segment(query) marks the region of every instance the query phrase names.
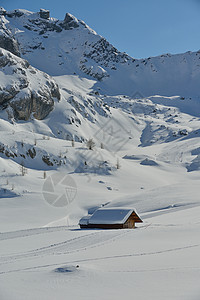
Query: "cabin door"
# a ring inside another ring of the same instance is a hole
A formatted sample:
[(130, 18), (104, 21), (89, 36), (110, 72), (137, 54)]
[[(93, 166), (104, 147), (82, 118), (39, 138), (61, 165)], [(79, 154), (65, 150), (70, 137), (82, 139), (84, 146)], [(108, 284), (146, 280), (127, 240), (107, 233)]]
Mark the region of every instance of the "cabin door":
[(132, 219), (128, 220), (127, 224), (128, 226), (126, 227), (131, 228), (135, 228), (135, 224), (134, 220), (130, 220)]
[(125, 228), (135, 228), (135, 221), (133, 220), (128, 220), (126, 224)]

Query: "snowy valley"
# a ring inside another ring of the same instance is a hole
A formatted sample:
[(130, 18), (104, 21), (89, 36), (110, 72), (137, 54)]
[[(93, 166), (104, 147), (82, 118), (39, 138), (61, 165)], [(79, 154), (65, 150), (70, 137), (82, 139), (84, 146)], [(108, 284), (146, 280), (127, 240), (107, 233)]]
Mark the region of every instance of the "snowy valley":
[[(168, 54), (139, 60), (119, 51), (82, 21), (67, 13), (63, 21), (52, 18), (45, 9), (35, 13), (20, 9), (9, 12), (0, 7), (0, 293), (1, 300), (67, 299), (120, 299), (126, 295), (144, 299), (198, 300), (200, 295), (199, 279), (200, 271), (199, 256), (200, 238), (200, 200), (199, 193), (200, 171), (200, 92), (199, 88), (200, 66), (200, 52), (189, 52), (177, 55)], [(101, 207), (121, 207), (134, 208), (143, 220), (136, 229), (110, 230), (79, 230), (79, 219)], [(66, 186), (58, 185), (63, 178), (68, 180)], [(87, 142), (92, 140), (94, 144), (90, 150)], [(67, 194), (62, 199), (60, 188)]]

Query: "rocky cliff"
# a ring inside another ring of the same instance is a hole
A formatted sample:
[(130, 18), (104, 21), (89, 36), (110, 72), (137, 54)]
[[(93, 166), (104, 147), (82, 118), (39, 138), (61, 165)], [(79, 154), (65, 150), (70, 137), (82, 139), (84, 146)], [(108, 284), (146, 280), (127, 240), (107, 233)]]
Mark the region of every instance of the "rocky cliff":
[(0, 47), (0, 108), (6, 108), (9, 114), (9, 118), (13, 117), (20, 120), (28, 120), (33, 112), (33, 114), (36, 119), (44, 119), (50, 112), (54, 106), (54, 100), (60, 100), (60, 95), (59, 88), (53, 79), (48, 75), (34, 68), (25, 60), (20, 58), (5, 50)]

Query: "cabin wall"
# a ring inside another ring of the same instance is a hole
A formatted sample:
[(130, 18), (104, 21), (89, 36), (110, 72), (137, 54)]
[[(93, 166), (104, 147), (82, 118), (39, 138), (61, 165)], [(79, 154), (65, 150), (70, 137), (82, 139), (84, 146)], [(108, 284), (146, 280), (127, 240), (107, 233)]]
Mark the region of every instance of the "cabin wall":
[(134, 229), (135, 227), (135, 221), (133, 220), (129, 220), (124, 224), (95, 224), (81, 225), (80, 223), (80, 228), (91, 228), (96, 229), (94, 228), (99, 229), (129, 229), (127, 228)]
[(129, 218), (125, 223), (123, 227), (124, 228), (135, 228), (135, 221), (131, 218)]
[(90, 228), (94, 228), (109, 229), (119, 229), (123, 228), (123, 224), (89, 224)]
[(94, 228), (103, 229), (120, 229), (124, 228), (124, 226), (123, 228), (124, 224), (90, 224), (86, 225), (80, 225), (81, 228), (92, 228), (96, 229)]
[(80, 228), (88, 228), (88, 225), (85, 225), (79, 224), (80, 226)]

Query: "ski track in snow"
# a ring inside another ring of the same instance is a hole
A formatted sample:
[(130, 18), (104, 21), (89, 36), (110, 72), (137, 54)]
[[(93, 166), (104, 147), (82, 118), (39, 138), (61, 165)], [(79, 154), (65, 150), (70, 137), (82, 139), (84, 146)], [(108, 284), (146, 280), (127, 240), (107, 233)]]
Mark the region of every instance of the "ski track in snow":
[[(145, 252), (129, 254), (121, 255), (108, 256), (100, 257), (90, 258), (79, 260), (69, 261), (65, 261), (61, 263), (57, 264), (58, 263), (42, 265), (37, 266), (11, 270), (0, 272), (0, 276), (1, 275), (9, 273), (12, 273), (26, 271), (34, 270), (39, 269), (51, 267), (61, 265), (85, 262), (97, 261), (115, 259), (125, 258), (134, 257), (149, 256), (154, 255), (158, 255), (171, 252), (176, 252), (190, 249), (200, 247), (200, 244), (193, 244), (195, 245), (190, 245), (182, 247), (173, 248), (159, 251), (149, 252)], [(200, 267), (198, 268), (197, 266), (197, 269), (200, 269)]]
[(4, 256), (2, 255), (0, 259), (0, 264), (10, 263), (17, 260), (22, 260), (30, 258), (35, 258), (41, 255), (55, 255), (68, 254), (72, 253), (86, 250), (90, 248), (101, 246), (114, 241), (115, 240), (128, 233), (129, 231), (125, 231), (120, 232), (116, 231), (107, 231), (101, 232), (103, 231), (91, 233), (86, 235), (70, 239), (69, 240), (54, 244), (44, 247), (17, 254), (13, 254), (8, 256)]
[(187, 204), (174, 205), (176, 206), (171, 205), (164, 208), (159, 209), (151, 211), (147, 214), (146, 214), (141, 218), (145, 219), (154, 218), (152, 217), (160, 216), (166, 214), (175, 212), (183, 210), (185, 210), (187, 206), (187, 208), (199, 207), (200, 205), (199, 203), (185, 203)]
[(65, 231), (70, 230), (65, 226), (62, 226), (58, 227), (51, 227), (37, 228), (21, 230), (9, 232), (0, 233), (0, 241), (8, 240), (11, 239), (22, 238), (30, 236), (38, 235), (42, 234), (47, 233), (58, 231)]

